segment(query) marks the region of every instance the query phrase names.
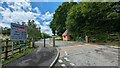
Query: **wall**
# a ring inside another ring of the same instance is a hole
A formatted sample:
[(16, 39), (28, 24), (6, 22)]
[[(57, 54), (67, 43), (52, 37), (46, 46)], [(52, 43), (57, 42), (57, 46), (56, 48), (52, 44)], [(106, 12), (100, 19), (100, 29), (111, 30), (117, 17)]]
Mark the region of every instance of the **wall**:
[(70, 36), (63, 36), (63, 40), (67, 40), (66, 41), (71, 39)]

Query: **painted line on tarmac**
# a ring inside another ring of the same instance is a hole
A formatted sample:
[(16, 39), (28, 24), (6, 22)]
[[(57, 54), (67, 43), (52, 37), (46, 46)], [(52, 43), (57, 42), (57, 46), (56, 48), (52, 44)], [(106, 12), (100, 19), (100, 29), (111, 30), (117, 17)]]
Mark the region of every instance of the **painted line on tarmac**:
[(66, 57), (63, 58), (67, 61), (71, 61)]
[(59, 63), (63, 63), (63, 62), (60, 58), (58, 61)]
[(83, 45), (76, 45), (79, 46), (85, 46)]
[(68, 55), (67, 51), (64, 51), (66, 56), (68, 56)]
[(60, 52), (58, 48), (57, 49), (58, 53), (57, 53), (56, 57), (52, 63), (50, 64), (49, 68), (53, 68), (52, 67), (57, 60), (60, 54)]
[(75, 64), (74, 63), (70, 63), (71, 66), (75, 66)]
[(111, 48), (120, 49), (120, 47), (116, 46), (110, 46)]
[(67, 66), (65, 64), (61, 64), (62, 68), (63, 67)]
[(84, 44), (87, 45), (91, 45), (89, 44)]

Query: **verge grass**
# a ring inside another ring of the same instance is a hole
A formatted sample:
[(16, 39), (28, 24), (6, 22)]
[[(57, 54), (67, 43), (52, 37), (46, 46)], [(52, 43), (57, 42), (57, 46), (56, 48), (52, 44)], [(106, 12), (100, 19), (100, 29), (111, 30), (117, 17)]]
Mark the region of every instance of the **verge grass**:
[(111, 42), (95, 42), (95, 44), (104, 45), (109, 45), (116, 46), (120, 46), (120, 42), (118, 41), (113, 41)]

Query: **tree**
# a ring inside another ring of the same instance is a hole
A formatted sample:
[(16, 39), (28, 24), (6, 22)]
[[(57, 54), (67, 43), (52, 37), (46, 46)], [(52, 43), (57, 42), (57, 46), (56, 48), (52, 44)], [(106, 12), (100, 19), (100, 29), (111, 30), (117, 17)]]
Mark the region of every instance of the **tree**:
[(74, 5), (78, 4), (75, 2), (67, 3), (69, 2), (65, 2), (60, 6), (59, 6), (55, 12), (54, 17), (53, 15), (53, 19), (50, 25), (50, 26), (52, 30), (52, 31), (54, 35), (56, 31), (58, 35), (61, 36), (62, 36), (63, 32), (66, 30), (66, 26), (65, 21), (66, 21), (67, 13), (73, 5)]
[(83, 28), (85, 24), (84, 21), (84, 17), (83, 17), (80, 9), (82, 8), (78, 5), (77, 6), (73, 6), (69, 12), (68, 12), (66, 24), (67, 29), (68, 29), (74, 38), (78, 37), (80, 35), (85, 33), (83, 32), (84, 30), (80, 28)]
[[(114, 10), (118, 9), (119, 6), (115, 5), (117, 4), (113, 2), (107, 3), (108, 2), (103, 3), (93, 2), (87, 3), (89, 2), (83, 2), (79, 4), (72, 7), (68, 13), (67, 18), (66, 24), (67, 26), (67, 30), (68, 28), (70, 32), (71, 31), (72, 34), (75, 38), (75, 36), (78, 37), (81, 35), (89, 35), (87, 36), (92, 37), (92, 35), (96, 36), (99, 40), (101, 37), (102, 36), (106, 36), (108, 34), (116, 32), (120, 32), (118, 29), (119, 29), (120, 25), (119, 23), (118, 25), (119, 19), (120, 21), (120, 17), (119, 13), (118, 13)], [(106, 38), (104, 37), (103, 37), (104, 39)]]
[(42, 39), (46, 38), (50, 38), (50, 36), (49, 35), (45, 33), (41, 33), (41, 37)]
[(2, 34), (4, 35), (8, 35), (9, 37), (10, 33), (10, 28), (5, 27), (1, 29)]
[(38, 29), (36, 26), (34, 22), (36, 21), (33, 20), (28, 20), (28, 37), (31, 38), (41, 38), (41, 33), (40, 28), (41, 30), (40, 26)]
[(56, 32), (56, 27), (54, 22), (52, 21), (50, 25), (51, 30), (52, 28), (52, 32), (55, 36), (56, 33), (55, 30)]

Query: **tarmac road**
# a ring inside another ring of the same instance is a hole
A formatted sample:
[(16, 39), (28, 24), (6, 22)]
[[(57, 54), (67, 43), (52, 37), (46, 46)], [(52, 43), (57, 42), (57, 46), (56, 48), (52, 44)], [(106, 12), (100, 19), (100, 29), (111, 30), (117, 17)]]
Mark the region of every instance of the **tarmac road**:
[(75, 67), (80, 66), (118, 66), (118, 50), (117, 48), (113, 48), (107, 45), (100, 45), (86, 44), (82, 44), (78, 42), (62, 41), (56, 41), (56, 46), (59, 48), (60, 52), (60, 56), (57, 63), (55, 64), (54, 68), (60, 67), (61, 68)]

